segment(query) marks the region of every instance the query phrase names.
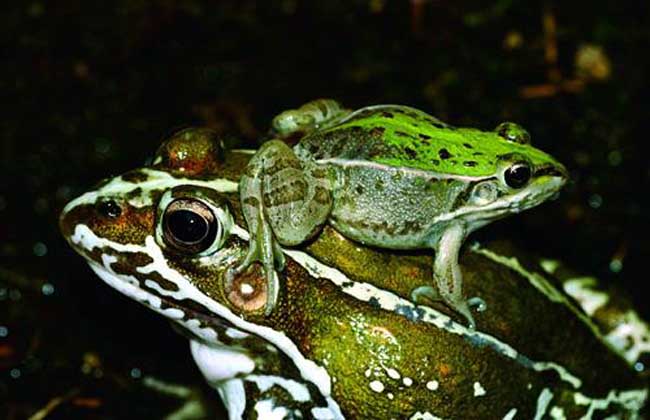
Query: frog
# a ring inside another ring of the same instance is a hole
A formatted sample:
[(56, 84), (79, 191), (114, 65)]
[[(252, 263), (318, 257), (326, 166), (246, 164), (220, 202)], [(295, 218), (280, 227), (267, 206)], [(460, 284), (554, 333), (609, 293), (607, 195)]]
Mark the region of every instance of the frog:
[[(476, 325), (471, 309), (485, 310), (485, 304), (479, 296), (465, 299), (458, 257), (461, 247), (468, 235), (491, 222), (536, 206), (556, 195), (569, 178), (566, 168), (550, 155), (532, 146), (530, 133), (516, 123), (502, 122), (492, 131), (451, 126), (417, 109), (402, 105), (372, 105), (350, 112), (333, 99), (319, 99), (278, 115), (271, 124), (276, 137), (264, 143), (250, 161), (240, 181), (241, 205), (251, 237), (247, 255), (239, 265), (231, 270), (229, 277), (243, 272), (255, 261), (261, 262), (267, 274), (267, 285), (272, 294), (265, 311), (273, 311), (279, 286), (279, 274), (284, 264), (282, 246), (295, 246), (310, 240), (327, 224), (349, 238), (364, 244), (396, 250), (429, 249), (434, 251), (432, 284), (419, 285), (410, 292), (411, 299), (417, 302), (440, 301), (465, 318), (470, 328)], [(300, 133), (298, 143), (291, 148), (282, 139)]]
[[(238, 193), (239, 181), (255, 151), (226, 148), (217, 134), (204, 128), (188, 128), (166, 139), (148, 164), (106, 179), (65, 205), (60, 218), (61, 233), (97, 276), (109, 286), (165, 318), (190, 341), (190, 352), (205, 380), (218, 392), (230, 419), (285, 418), (345, 419), (546, 418), (638, 417), (648, 397), (648, 383), (637, 375), (638, 365), (648, 354), (642, 333), (649, 327), (629, 305), (620, 309), (613, 293), (602, 291), (596, 314), (626, 314), (604, 331), (563, 290), (563, 285), (551, 274), (557, 266), (499, 243), (465, 247), (462, 252), (466, 282), (481, 293), (492, 310), (486, 313), (481, 330), (472, 329), (437, 306), (417, 305), (404, 296), (432, 275), (430, 257), (414, 250), (401, 252), (360, 244), (327, 225), (312, 242), (284, 250), (287, 275), (272, 314), (264, 310), (270, 296), (263, 267), (258, 262), (229, 282), (226, 274), (246, 255), (249, 238)], [(635, 331), (629, 348), (622, 345), (620, 330)]]

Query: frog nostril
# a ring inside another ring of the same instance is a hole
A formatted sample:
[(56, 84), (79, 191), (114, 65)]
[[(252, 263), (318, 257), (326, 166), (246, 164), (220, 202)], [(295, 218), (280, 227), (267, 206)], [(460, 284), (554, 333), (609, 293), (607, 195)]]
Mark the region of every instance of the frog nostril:
[(121, 209), (119, 205), (113, 200), (101, 201), (97, 206), (97, 209), (99, 213), (106, 217), (113, 218), (118, 218), (121, 214)]

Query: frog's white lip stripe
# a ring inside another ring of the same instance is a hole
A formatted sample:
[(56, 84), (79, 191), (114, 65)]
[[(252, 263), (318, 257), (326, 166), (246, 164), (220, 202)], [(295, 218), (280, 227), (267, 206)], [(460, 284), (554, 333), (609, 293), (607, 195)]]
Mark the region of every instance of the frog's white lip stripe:
[[(513, 213), (518, 213), (544, 201), (553, 194), (559, 190), (564, 183), (564, 180), (558, 177), (554, 177), (543, 185), (535, 188), (526, 188), (519, 192), (497, 200), (490, 204), (482, 206), (464, 206), (435, 218), (432, 224), (453, 220), (460, 220), (465, 219), (471, 222), (479, 222), (496, 218), (504, 214), (504, 210), (508, 209)], [(472, 218), (475, 214), (476, 217)]]
[[(120, 244), (98, 236), (87, 226), (83, 224), (77, 224), (70, 239), (73, 244), (88, 251), (107, 247), (118, 252), (141, 252), (150, 256), (153, 262), (143, 267), (138, 267), (138, 271), (146, 273), (155, 271), (169, 281), (173, 282), (178, 286), (178, 291), (168, 291), (161, 288), (159, 292), (177, 300), (190, 299), (206, 307), (216, 316), (222, 318), (236, 327), (249, 333), (256, 334), (283, 351), (293, 362), (303, 378), (316, 386), (327, 402), (329, 410), (337, 418), (343, 418), (339, 406), (331, 396), (331, 379), (325, 369), (314, 362), (304, 357), (295, 344), (284, 333), (265, 326), (255, 324), (247, 321), (238, 316), (224, 306), (219, 304), (201, 292), (181, 274), (169, 267), (163, 254), (152, 236), (146, 237), (144, 246), (135, 244)], [(114, 273), (111, 267), (115, 257), (105, 255), (103, 259), (103, 265), (91, 262), (91, 267), (101, 278), (119, 291), (148, 306), (168, 317), (178, 320), (178, 314), (160, 309), (161, 299), (138, 287), (136, 282), (129, 282), (127, 276), (121, 276)]]

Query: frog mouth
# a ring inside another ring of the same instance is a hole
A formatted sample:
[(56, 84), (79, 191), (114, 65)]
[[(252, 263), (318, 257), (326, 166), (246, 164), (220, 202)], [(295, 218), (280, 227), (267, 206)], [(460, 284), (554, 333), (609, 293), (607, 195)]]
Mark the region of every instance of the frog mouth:
[(563, 185), (566, 183), (567, 178), (559, 172), (552, 173), (548, 173), (536, 178), (525, 188), (515, 193), (500, 197), (491, 203), (480, 206), (465, 206), (440, 218), (436, 219), (436, 223), (441, 222), (455, 220), (463, 220), (470, 226), (470, 230), (474, 230), (492, 221), (505, 217), (510, 214), (516, 214), (536, 206), (558, 194)]
[(111, 287), (171, 320), (174, 321), (195, 338), (218, 344), (216, 331), (211, 327), (231, 328), (233, 326), (225, 322), (207, 309), (191, 301), (180, 303), (176, 300), (160, 294), (145, 285), (141, 285), (134, 277), (116, 273), (111, 269), (93, 260), (87, 260), (88, 265), (98, 277)]

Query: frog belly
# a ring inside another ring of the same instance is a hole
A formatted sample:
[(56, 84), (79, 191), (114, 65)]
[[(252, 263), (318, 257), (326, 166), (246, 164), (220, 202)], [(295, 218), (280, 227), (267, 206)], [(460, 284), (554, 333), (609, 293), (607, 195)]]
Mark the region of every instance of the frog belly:
[(338, 184), (341, 188), (333, 188), (333, 207), (329, 222), (337, 230), (351, 239), (370, 245), (394, 249), (413, 249), (431, 247), (437, 240), (447, 222), (436, 221), (453, 210), (457, 197), (466, 189), (467, 185), (465, 181), (453, 178), (443, 178), (422, 172), (388, 167), (378, 170), (375, 166), (345, 166), (338, 169)]

